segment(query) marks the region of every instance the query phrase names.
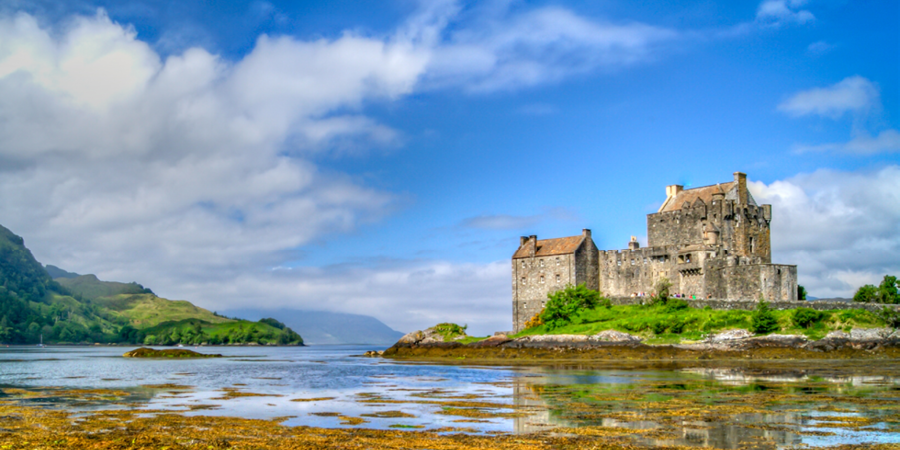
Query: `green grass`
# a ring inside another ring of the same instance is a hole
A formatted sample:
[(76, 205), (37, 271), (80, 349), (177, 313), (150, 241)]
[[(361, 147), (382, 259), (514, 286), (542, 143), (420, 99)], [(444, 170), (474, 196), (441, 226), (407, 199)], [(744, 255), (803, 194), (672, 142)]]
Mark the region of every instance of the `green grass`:
[[(677, 310), (663, 306), (620, 305), (608, 308), (602, 307), (580, 312), (570, 324), (550, 331), (545, 324), (519, 332), (513, 337), (547, 334), (571, 334), (592, 335), (607, 330), (615, 330), (641, 336), (652, 344), (664, 344), (703, 339), (707, 336), (728, 329), (750, 329), (753, 311), (700, 309), (688, 308)], [(796, 326), (792, 320), (793, 310), (773, 310), (780, 327), (779, 334), (800, 334), (812, 339), (820, 339), (833, 330), (848, 330), (854, 328), (873, 328), (886, 326), (885, 322), (874, 314), (862, 309), (823, 311), (823, 319), (806, 328)]]

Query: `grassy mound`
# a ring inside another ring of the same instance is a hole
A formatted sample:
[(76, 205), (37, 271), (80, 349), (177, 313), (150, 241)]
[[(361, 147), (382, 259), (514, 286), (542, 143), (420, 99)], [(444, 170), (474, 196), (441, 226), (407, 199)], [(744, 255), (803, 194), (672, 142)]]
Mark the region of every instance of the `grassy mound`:
[(159, 350), (143, 347), (124, 353), (122, 357), (147, 358), (199, 358), (222, 357), (222, 354), (204, 354), (185, 349), (169, 349)]
[[(699, 340), (710, 334), (729, 329), (751, 329), (753, 311), (731, 310), (696, 309), (670, 300), (671, 305), (620, 305), (581, 310), (573, 316), (570, 323), (551, 329), (546, 323), (517, 333), (515, 337), (530, 335), (555, 334), (570, 334), (593, 335), (605, 330), (615, 330), (641, 336), (649, 343), (673, 343), (682, 341)], [(776, 333), (804, 335), (811, 339), (820, 339), (830, 331), (839, 330), (848, 331), (854, 328), (874, 328), (888, 326), (882, 317), (862, 309), (817, 311), (813, 314), (798, 314), (797, 310), (771, 310), (777, 322)]]

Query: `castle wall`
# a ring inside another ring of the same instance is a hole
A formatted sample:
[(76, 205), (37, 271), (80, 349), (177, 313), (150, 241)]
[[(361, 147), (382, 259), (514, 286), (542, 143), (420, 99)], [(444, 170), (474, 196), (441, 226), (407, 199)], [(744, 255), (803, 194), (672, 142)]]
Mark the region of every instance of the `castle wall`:
[(574, 254), (540, 257), (524, 258), (512, 260), (513, 319), (513, 330), (517, 332), (524, 328), (524, 324), (542, 309), (546, 302), (548, 294), (564, 288), (567, 284), (577, 285), (577, 270), (576, 259)]

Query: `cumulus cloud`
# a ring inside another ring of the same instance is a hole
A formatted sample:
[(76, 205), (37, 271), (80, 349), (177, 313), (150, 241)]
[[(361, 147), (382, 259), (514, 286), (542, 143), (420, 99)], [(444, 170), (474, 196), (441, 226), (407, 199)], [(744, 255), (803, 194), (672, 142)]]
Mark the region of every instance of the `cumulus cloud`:
[(880, 124), (879, 118), (882, 105), (878, 88), (874, 83), (859, 75), (849, 77), (831, 86), (823, 88), (815, 88), (797, 93), (779, 105), (778, 109), (795, 117), (814, 115), (837, 120), (846, 114), (851, 115), (853, 124), (851, 131), (852, 139), (846, 142), (835, 142), (823, 144), (799, 144), (794, 146), (794, 153), (820, 152), (824, 151), (860, 155), (895, 152), (900, 150), (900, 133), (894, 129), (884, 129), (872, 136), (870, 132), (873, 123)]
[(806, 0), (765, 0), (759, 6), (757, 10), (757, 21), (773, 26), (777, 26), (794, 23), (799, 24), (804, 24), (815, 20), (814, 16), (809, 10), (801, 9), (805, 4)]
[(814, 296), (822, 298), (831, 297), (850, 297), (861, 284), (876, 284), (886, 274), (900, 274), (900, 260), (896, 257), (900, 248), (900, 166), (889, 166), (873, 172), (842, 172), (822, 170), (771, 183), (752, 182), (748, 185), (757, 202), (773, 204), (772, 241), (774, 263), (798, 264), (799, 281)]
[(427, 61), (427, 55), (404, 44), (346, 34), (333, 40), (301, 41), (286, 37), (260, 37), (252, 51), (240, 61), (229, 62), (196, 47), (163, 60), (128, 27), (116, 24), (103, 11), (92, 17), (77, 17), (58, 30), (43, 29), (29, 14), (0, 18), (0, 158), (5, 162), (0, 187), (0, 202), (5, 224), (32, 237), (36, 253), (51, 262), (96, 271), (111, 279), (140, 279), (153, 286), (170, 271), (198, 277), (209, 271), (239, 271), (280, 261), (284, 253), (326, 233), (346, 231), (389, 212), (393, 196), (366, 187), (341, 174), (323, 173), (309, 161), (287, 155), (325, 145), (333, 147), (336, 139), (363, 135), (369, 144), (395, 140), (396, 132), (354, 112), (367, 101), (396, 98), (411, 92)]
[[(395, 195), (374, 189), (343, 173), (321, 170), (309, 156), (403, 144), (403, 135), (365, 115), (368, 103), (394, 101), (422, 89), (448, 88), (473, 92), (522, 88), (596, 70), (612, 70), (655, 59), (664, 44), (678, 37), (676, 32), (640, 23), (614, 23), (586, 18), (562, 8), (510, 8), (506, 2), (488, 3), (476, 14), (467, 15), (456, 1), (427, 2), (394, 32), (374, 37), (350, 31), (331, 38), (303, 40), (287, 36), (260, 36), (248, 54), (233, 61), (181, 42), (175, 47), (141, 41), (132, 27), (114, 22), (102, 9), (92, 16), (77, 16), (49, 25), (28, 13), (0, 13), (0, 213), (6, 226), (25, 236), (39, 260), (111, 280), (138, 281), (171, 298), (185, 298), (212, 309), (252, 306), (329, 308), (340, 312), (385, 311), (374, 315), (401, 329), (426, 326), (441, 318), (483, 326), (485, 332), (508, 327), (508, 286), (505, 263), (473, 265), (431, 261), (410, 261), (388, 265), (270, 270), (294, 259), (303, 246), (328, 234), (347, 232), (392, 212)], [(485, 216), (468, 224), (502, 228), (523, 218)], [(168, 48), (172, 53), (161, 57), (158, 48)]]
[(778, 109), (793, 116), (819, 115), (831, 118), (838, 118), (847, 113), (860, 115), (880, 106), (880, 94), (874, 83), (863, 77), (856, 75), (847, 78), (831, 86), (820, 88), (815, 88), (797, 93), (779, 105)]

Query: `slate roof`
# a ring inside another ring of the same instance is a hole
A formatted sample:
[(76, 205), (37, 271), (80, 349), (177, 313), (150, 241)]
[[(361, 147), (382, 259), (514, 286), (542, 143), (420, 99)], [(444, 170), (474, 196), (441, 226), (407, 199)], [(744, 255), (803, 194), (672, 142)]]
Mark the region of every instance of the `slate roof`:
[(685, 202), (692, 204), (699, 198), (708, 205), (712, 203), (712, 195), (716, 193), (726, 194), (734, 188), (735, 182), (727, 182), (714, 185), (684, 190), (673, 198), (668, 199), (661, 207), (658, 212), (666, 212), (680, 210)]
[[(555, 255), (570, 254), (574, 253), (584, 240), (585, 235), (579, 235), (575, 236), (551, 239), (537, 240), (536, 247), (535, 257), (539, 257)], [(519, 248), (513, 256), (513, 259), (517, 259), (531, 257), (527, 243)]]

